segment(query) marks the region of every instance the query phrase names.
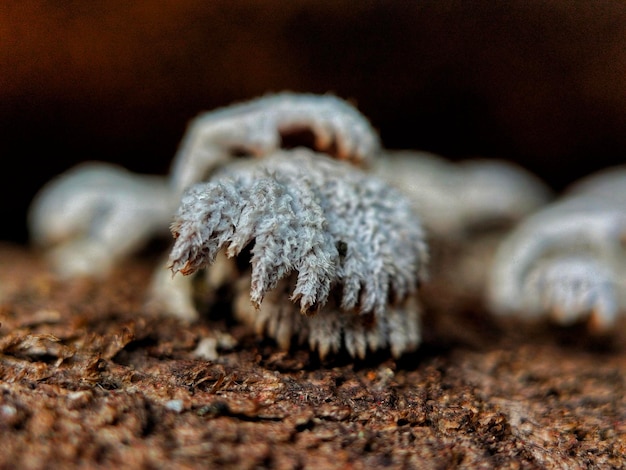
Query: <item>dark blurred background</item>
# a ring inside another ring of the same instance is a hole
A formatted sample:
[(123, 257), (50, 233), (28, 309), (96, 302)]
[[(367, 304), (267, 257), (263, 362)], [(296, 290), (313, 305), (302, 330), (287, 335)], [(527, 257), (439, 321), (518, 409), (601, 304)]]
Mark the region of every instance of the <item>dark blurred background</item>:
[(529, 0), (490, 1), (482, 0), (363, 1), (205, 0), (136, 1), (128, 0), (3, 0), (0, 4), (0, 155), (5, 164), (0, 177), (0, 210), (3, 232), (0, 238), (23, 243), (26, 239), (25, 213), (34, 193), (51, 177), (84, 160), (95, 159), (119, 163), (136, 172), (165, 173), (189, 119), (202, 111), (273, 91), (332, 92), (354, 101), (379, 130), (386, 147), (425, 149), (456, 159), (481, 155), (514, 160), (540, 175), (556, 189), (593, 170), (621, 162), (626, 154), (626, 5), (625, 1)]

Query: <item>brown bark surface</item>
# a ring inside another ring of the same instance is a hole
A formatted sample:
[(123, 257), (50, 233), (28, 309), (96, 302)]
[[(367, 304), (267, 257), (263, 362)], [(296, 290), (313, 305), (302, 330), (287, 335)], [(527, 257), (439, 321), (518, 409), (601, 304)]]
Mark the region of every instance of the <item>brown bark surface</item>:
[(0, 468), (436, 468), (623, 468), (626, 457), (626, 326), (623, 320), (612, 337), (591, 339), (582, 328), (560, 330), (543, 325), (525, 325), (493, 321), (472, 300), (453, 301), (437, 286), (427, 287), (423, 345), (417, 352), (397, 361), (382, 353), (362, 362), (337, 356), (324, 364), (302, 347), (283, 353), (271, 342), (253, 336), (222, 313), (214, 312), (192, 327), (173, 319), (155, 319), (143, 312), (143, 297), (154, 263), (150, 256), (136, 257), (104, 281), (57, 281), (36, 253), (20, 246), (4, 244), (0, 249)]

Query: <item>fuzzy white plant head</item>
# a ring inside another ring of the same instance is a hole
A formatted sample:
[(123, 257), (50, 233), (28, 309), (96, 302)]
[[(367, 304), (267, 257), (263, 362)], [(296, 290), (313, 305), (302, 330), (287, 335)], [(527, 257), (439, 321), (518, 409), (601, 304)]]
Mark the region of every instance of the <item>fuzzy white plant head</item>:
[[(192, 273), (211, 264), (221, 249), (233, 258), (251, 245), (249, 297), (251, 308), (266, 320), (267, 331), (285, 345), (291, 337), (308, 330), (308, 341), (323, 355), (344, 346), (353, 354), (364, 355), (366, 350), (390, 347), (396, 355), (416, 348), (419, 340), (418, 312), (403, 313), (408, 299), (416, 296), (419, 282), (424, 278), (427, 252), (421, 225), (407, 198), (382, 181), (352, 166), (301, 148), (275, 153), (261, 160), (251, 160), (223, 168), (211, 181), (194, 185), (185, 192), (171, 229), (176, 240), (169, 259), (172, 272)], [(248, 308), (240, 307), (239, 317), (258, 323)], [(289, 278), (295, 284), (290, 288), (284, 283)], [(390, 321), (394, 314), (405, 320)], [(268, 301), (270, 291), (278, 292)], [(280, 325), (272, 327), (278, 317)]]

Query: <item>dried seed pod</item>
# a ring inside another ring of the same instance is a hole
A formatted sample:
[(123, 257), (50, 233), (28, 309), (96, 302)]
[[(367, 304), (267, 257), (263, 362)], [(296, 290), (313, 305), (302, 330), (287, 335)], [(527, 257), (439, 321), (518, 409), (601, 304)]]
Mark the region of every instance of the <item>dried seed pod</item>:
[[(351, 166), (301, 148), (276, 153), (261, 160), (254, 160), (224, 167), (212, 181), (196, 184), (186, 191), (172, 225), (172, 231), (176, 240), (169, 259), (172, 271), (190, 274), (211, 264), (220, 250), (224, 249), (228, 256), (235, 256), (252, 243), (250, 266), (250, 296), (252, 307), (260, 316), (254, 323), (266, 326), (269, 333), (285, 344), (296, 331), (292, 325), (307, 323), (308, 339), (323, 354), (344, 344), (353, 354), (361, 355), (365, 344), (371, 349), (391, 346), (396, 354), (415, 347), (419, 332), (413, 313), (401, 313), (407, 300), (417, 294), (417, 286), (424, 277), (427, 251), (422, 228), (407, 199), (384, 182)], [(292, 303), (298, 303), (300, 314), (313, 316), (295, 320)], [(294, 286), (292, 292), (285, 292), (284, 280), (293, 278)], [(271, 291), (281, 292), (271, 303), (265, 299)], [(397, 343), (390, 342), (393, 336), (402, 336)], [(405, 320), (389, 320), (399, 315)], [(335, 323), (338, 331), (329, 333)], [(403, 327), (412, 329), (401, 334)], [(239, 317), (250, 318), (244, 312)], [(265, 301), (270, 307), (261, 307)]]

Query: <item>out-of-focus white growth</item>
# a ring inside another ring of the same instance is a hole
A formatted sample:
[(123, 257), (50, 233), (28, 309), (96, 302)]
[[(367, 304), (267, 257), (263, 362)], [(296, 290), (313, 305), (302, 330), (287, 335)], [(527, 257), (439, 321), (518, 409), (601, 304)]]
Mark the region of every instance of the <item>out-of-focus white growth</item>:
[(475, 159), (453, 162), (431, 153), (412, 151), (386, 151), (383, 156), (375, 161), (373, 171), (403, 192), (412, 202), (424, 225), (434, 238), (446, 240), (452, 239), (463, 240), (468, 236), (468, 231), (493, 225), (502, 226), (511, 225), (543, 206), (553, 197), (548, 187), (534, 175), (514, 163), (497, 160)]
[[(172, 271), (189, 274), (211, 265), (220, 249), (233, 258), (252, 243), (247, 306), (239, 300), (236, 310), (238, 316), (276, 339), (283, 346), (287, 346), (293, 336), (305, 334), (310, 346), (323, 356), (344, 346), (353, 355), (364, 356), (366, 351), (389, 347), (396, 355), (416, 348), (419, 341), (418, 309), (415, 305), (418, 283), (425, 277), (426, 247), (420, 222), (403, 195), (382, 181), (351, 166), (302, 148), (274, 153), (261, 160), (251, 160), (224, 167), (211, 181), (194, 185), (185, 192), (172, 226), (176, 241), (169, 258)], [(413, 298), (411, 313), (406, 306), (409, 298)]]
[(527, 219), (503, 241), (497, 252), (490, 276), (488, 295), (490, 306), (494, 313), (535, 317), (547, 316), (557, 323), (566, 325), (586, 320), (594, 331), (605, 331), (613, 325), (617, 316), (626, 309), (626, 258), (624, 250), (624, 238), (626, 234), (626, 168), (622, 167), (603, 171), (580, 181), (564, 194), (562, 198)]
[(68, 277), (81, 276), (106, 276), (117, 262), (140, 249), (148, 239), (156, 235), (165, 235), (175, 206), (169, 186), (164, 177), (134, 174), (119, 166), (97, 162), (87, 162), (69, 170), (48, 182), (34, 198), (29, 209), (28, 218), (31, 240), (38, 246), (45, 249), (53, 267), (61, 276)]
[(367, 119), (351, 104), (333, 95), (324, 95), (284, 92), (266, 96), (201, 114), (190, 122), (172, 165), (171, 180), (173, 190), (179, 195), (193, 183), (206, 179), (213, 170), (233, 160), (233, 155), (243, 153), (257, 157), (267, 155), (281, 148), (282, 137), (291, 133), (306, 130), (312, 131), (315, 139), (314, 146), (317, 151), (326, 152), (333, 150), (338, 159), (365, 166), (380, 150), (380, 142), (378, 136)]

